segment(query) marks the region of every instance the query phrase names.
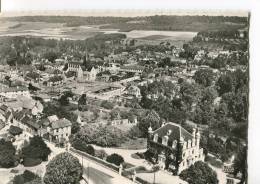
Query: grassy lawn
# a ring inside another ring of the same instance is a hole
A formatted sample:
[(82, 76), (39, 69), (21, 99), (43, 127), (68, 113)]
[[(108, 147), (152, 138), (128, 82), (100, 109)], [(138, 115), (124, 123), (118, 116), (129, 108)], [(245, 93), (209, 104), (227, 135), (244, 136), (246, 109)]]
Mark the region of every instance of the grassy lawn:
[(123, 143), (119, 148), (124, 149), (132, 149), (130, 150), (145, 149), (147, 146), (147, 140), (144, 138), (140, 138), (133, 140), (134, 139), (129, 139), (128, 141)]

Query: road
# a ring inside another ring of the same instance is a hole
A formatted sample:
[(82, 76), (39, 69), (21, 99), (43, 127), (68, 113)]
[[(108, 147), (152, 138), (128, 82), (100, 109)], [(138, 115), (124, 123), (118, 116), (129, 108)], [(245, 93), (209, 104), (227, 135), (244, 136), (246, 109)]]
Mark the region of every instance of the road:
[[(129, 184), (133, 183), (133, 182), (122, 176), (121, 176), (116, 172), (103, 166), (102, 165), (95, 162), (94, 161), (82, 156), (77, 154), (70, 151), (71, 154), (79, 159), (79, 160), (81, 164), (83, 160), (84, 171), (83, 169), (84, 178), (87, 179), (88, 177), (89, 176), (90, 184)], [(52, 151), (52, 153), (50, 159), (51, 159), (55, 156), (60, 153), (65, 152), (65, 149), (56, 147), (52, 144), (48, 142), (45, 142)], [(89, 166), (89, 170), (88, 169)], [(89, 175), (88, 174), (89, 171)]]
[[(116, 172), (112, 170), (107, 168), (100, 164), (95, 162), (94, 161), (82, 156), (72, 152), (69, 152), (80, 160), (80, 163), (82, 163), (82, 158), (83, 160), (84, 171), (83, 173), (85, 178), (87, 179), (88, 177), (89, 176), (90, 181), (90, 184), (129, 184), (133, 183), (133, 182), (126, 178), (120, 175)], [(89, 167), (89, 171), (88, 170), (88, 166)], [(89, 174), (88, 176), (88, 172), (90, 173)]]
[(112, 184), (112, 180), (111, 182), (112, 177), (111, 176), (104, 173), (92, 167), (84, 167), (83, 172), (84, 175), (87, 180), (90, 181), (90, 184), (94, 184), (92, 183), (99, 184)]

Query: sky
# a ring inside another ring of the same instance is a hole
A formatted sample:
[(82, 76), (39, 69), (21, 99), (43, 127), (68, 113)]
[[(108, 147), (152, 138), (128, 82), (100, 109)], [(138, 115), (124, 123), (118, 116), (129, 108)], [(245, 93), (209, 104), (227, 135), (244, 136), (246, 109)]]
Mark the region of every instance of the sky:
[[(193, 15), (215, 15), (238, 16), (247, 16), (249, 7), (248, 7), (247, 3), (241, 4), (237, 3), (238, 1), (245, 2), (244, 0), (228, 0), (230, 1), (222, 0), (215, 1), (203, 0), (180, 0), (176, 1), (172, 0), (2, 0), (2, 9), (3, 15), (28, 15), (32, 14), (51, 15), (74, 15), (87, 16), (91, 15), (100, 16), (108, 15), (113, 16), (144, 16), (158, 14)], [(205, 10), (203, 11), (194, 11), (194, 9)], [(206, 9), (211, 11), (205, 11)], [(29, 13), (28, 11), (34, 11)]]

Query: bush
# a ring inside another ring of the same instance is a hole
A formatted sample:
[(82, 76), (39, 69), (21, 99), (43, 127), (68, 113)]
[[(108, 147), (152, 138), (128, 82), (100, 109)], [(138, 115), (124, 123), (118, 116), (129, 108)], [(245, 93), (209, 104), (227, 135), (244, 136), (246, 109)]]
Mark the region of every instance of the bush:
[(41, 164), (42, 160), (38, 158), (24, 158), (23, 163), (24, 166), (27, 167), (31, 167)]
[(27, 183), (37, 179), (38, 181), (40, 178), (40, 177), (32, 172), (27, 170), (25, 170), (23, 174), (19, 175), (16, 175), (13, 180), (13, 184), (26, 184), (24, 183), (28, 184)]
[(72, 144), (72, 146), (76, 149), (87, 153), (94, 156), (95, 155), (95, 151), (93, 147), (94, 146), (89, 145), (84, 142), (76, 141), (75, 140)]
[(131, 156), (132, 158), (139, 159), (145, 159), (145, 157), (144, 153), (138, 152), (137, 153), (133, 153)]
[(106, 161), (114, 164), (118, 166), (124, 162), (124, 158), (121, 156), (115, 153), (110, 155), (106, 158)]
[(86, 148), (86, 153), (87, 153), (93, 156), (95, 155), (95, 151), (93, 147), (94, 146), (88, 145)]
[(102, 107), (106, 109), (113, 109), (114, 105), (114, 104), (108, 101), (102, 101), (101, 106)]

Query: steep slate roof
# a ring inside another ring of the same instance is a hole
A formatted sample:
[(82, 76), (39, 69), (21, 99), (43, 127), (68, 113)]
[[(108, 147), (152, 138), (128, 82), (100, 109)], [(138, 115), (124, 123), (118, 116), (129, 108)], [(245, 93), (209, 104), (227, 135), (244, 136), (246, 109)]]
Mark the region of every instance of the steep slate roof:
[(3, 103), (0, 107), (1, 110), (5, 112), (8, 108), (9, 107), (4, 104)]
[(144, 66), (136, 65), (131, 65), (127, 66), (121, 66), (120, 69), (134, 70), (143, 70), (146, 68)]
[(29, 113), (28, 109), (24, 109), (20, 111), (15, 111), (14, 114), (15, 115), (13, 115), (16, 120), (21, 120), (25, 115)]
[(28, 88), (24, 86), (16, 86), (18, 87), (14, 87), (2, 88), (1, 87), (0, 92), (6, 92), (4, 93), (9, 92), (13, 92), (24, 91), (28, 91)]
[(67, 127), (72, 125), (70, 121), (64, 118), (62, 119), (58, 119), (60, 120), (54, 121), (51, 125), (54, 130), (55, 129)]
[(181, 137), (185, 140), (183, 141), (187, 141), (192, 139), (192, 135), (187, 131), (179, 125), (171, 122), (170, 122), (161, 127), (153, 132), (155, 133), (153, 134), (158, 134), (158, 137), (165, 137), (163, 136), (167, 135), (168, 131), (171, 130), (171, 134), (168, 135), (169, 139), (169, 140), (173, 141), (175, 140), (179, 141)]
[(36, 129), (36, 130), (40, 128), (39, 124), (38, 124), (31, 119), (30, 117), (26, 116), (21, 120), (22, 123), (32, 128)]

